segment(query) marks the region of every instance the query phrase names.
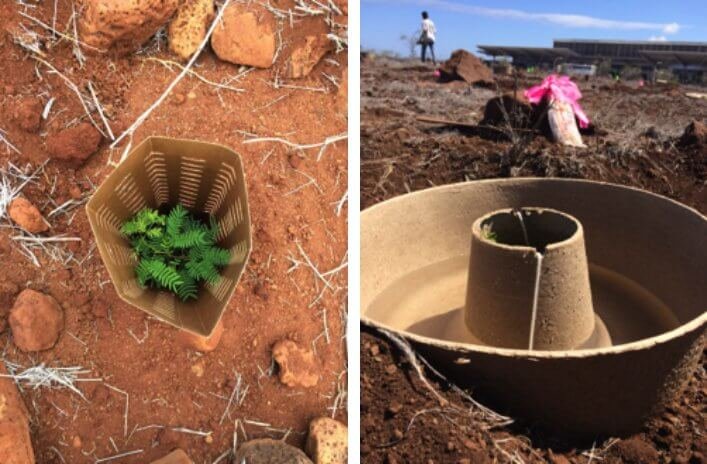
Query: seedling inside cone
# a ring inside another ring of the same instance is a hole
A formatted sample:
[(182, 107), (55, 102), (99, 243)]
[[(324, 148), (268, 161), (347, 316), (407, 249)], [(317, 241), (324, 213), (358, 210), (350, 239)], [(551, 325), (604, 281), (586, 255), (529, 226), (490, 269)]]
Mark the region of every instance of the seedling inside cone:
[(183, 301), (197, 298), (199, 284), (204, 281), (210, 284), (216, 284), (220, 278), (219, 270), (230, 262), (230, 251), (214, 245), (219, 231), (217, 222), (210, 216), (208, 226), (193, 216), (181, 205), (176, 205), (167, 215), (146, 207), (121, 227), (121, 231), (130, 241), (139, 262), (135, 268), (138, 282), (143, 288), (148, 287), (168, 290), (175, 294)]
[(207, 143), (156, 137), (150, 137), (136, 147), (101, 185), (87, 205), (88, 217), (99, 251), (118, 294), (122, 299), (159, 319), (200, 336), (208, 337), (217, 325), (245, 267), (251, 248), (250, 221), (244, 175), (240, 157), (226, 147)]

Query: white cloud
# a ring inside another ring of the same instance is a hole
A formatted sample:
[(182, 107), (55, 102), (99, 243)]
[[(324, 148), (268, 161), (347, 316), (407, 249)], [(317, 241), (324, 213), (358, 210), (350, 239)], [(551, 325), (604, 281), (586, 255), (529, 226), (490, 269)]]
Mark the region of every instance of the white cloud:
[(667, 40), (666, 36), (662, 35), (656, 36), (654, 35), (649, 38), (649, 41), (662, 42), (667, 41)]
[(677, 23), (673, 22), (673, 23), (666, 24), (663, 29), (664, 34), (674, 34), (678, 32), (681, 28), (681, 26)]
[[(622, 30), (651, 30), (658, 31), (664, 34), (675, 34), (681, 29), (681, 25), (677, 23), (660, 23), (633, 21), (615, 20), (582, 15), (553, 13), (535, 13), (514, 9), (501, 9), (476, 6), (444, 0), (397, 0), (398, 3), (410, 3), (428, 7), (432, 7), (458, 13), (500, 18), (504, 18), (551, 23), (565, 27)], [(392, 0), (373, 0), (373, 2), (388, 2)]]

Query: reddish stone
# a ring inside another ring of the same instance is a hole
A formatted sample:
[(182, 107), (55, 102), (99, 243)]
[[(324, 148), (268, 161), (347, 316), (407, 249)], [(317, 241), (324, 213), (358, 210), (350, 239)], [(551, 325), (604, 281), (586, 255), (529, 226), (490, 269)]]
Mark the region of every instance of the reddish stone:
[(293, 341), (289, 340), (281, 340), (274, 345), (272, 352), (273, 357), (279, 368), (279, 376), (280, 382), (290, 387), (311, 387), (316, 386), (319, 380), (319, 375), (313, 352), (300, 347)]
[[(31, 442), (28, 416), (26, 408), (13, 380), (9, 378), (0, 377), (0, 455), (3, 464), (35, 464), (35, 459)], [(0, 374), (4, 375), (8, 374), (4, 364), (0, 361)]]
[(276, 49), (276, 37), (275, 20), (272, 14), (263, 7), (255, 3), (231, 3), (223, 13), (221, 23), (215, 28), (211, 40), (212, 47), (217, 56), (222, 60), (241, 65), (247, 65), (262, 68), (271, 68)]
[(85, 122), (76, 126), (65, 129), (48, 137), (46, 143), (48, 154), (53, 158), (70, 161), (84, 161), (97, 151), (102, 139), (102, 135), (89, 123)]
[(43, 217), (37, 208), (25, 198), (19, 197), (13, 200), (10, 204), (7, 211), (9, 216), (13, 221), (13, 222), (26, 231), (33, 234), (41, 233), (47, 231), (49, 228)]
[(146, 42), (167, 22), (177, 9), (179, 0), (86, 0), (82, 4), (83, 10), (79, 23), (81, 40), (88, 45), (85, 50), (90, 52), (111, 50), (119, 54), (128, 54), (135, 51)]
[(15, 345), (24, 352), (40, 351), (52, 348), (56, 343), (64, 326), (63, 311), (58, 302), (52, 297), (31, 289), (25, 289), (18, 296), (10, 313), (9, 321)]
[(301, 78), (307, 76), (323, 57), (328, 52), (332, 49), (332, 43), (326, 35), (310, 35), (305, 37), (294, 45), (289, 57), (287, 67), (287, 77), (292, 78)]

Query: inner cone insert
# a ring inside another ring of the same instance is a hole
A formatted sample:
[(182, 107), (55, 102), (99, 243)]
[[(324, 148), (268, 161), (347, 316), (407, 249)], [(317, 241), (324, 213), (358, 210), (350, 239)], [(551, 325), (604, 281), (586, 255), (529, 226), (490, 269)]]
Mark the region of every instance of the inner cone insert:
[(497, 210), (479, 218), (473, 224), (465, 312), (466, 327), (480, 343), (505, 348), (546, 350), (568, 350), (611, 345), (605, 326), (594, 314), (582, 225), (573, 217), (560, 211), (543, 208), (528, 207), (520, 209)]

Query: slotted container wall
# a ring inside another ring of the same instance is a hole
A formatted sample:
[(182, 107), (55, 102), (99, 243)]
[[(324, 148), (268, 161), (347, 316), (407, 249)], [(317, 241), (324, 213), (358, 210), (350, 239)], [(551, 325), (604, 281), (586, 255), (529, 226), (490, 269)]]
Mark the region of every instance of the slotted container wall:
[[(125, 301), (170, 324), (203, 336), (210, 335), (223, 313), (246, 266), (251, 248), (250, 220), (245, 179), (241, 160), (238, 154), (223, 146), (207, 143), (158, 137), (150, 137), (137, 146), (101, 185), (87, 204), (87, 212), (100, 254), (119, 295)], [(121, 225), (145, 207), (158, 208), (164, 205), (174, 206), (179, 203), (193, 213), (205, 213), (215, 218), (219, 227), (217, 246), (230, 249), (231, 261), (221, 272), (221, 277), (216, 283), (203, 285), (196, 300), (182, 301), (170, 292), (141, 287), (137, 281), (135, 271), (137, 261), (129, 242), (119, 231)]]

